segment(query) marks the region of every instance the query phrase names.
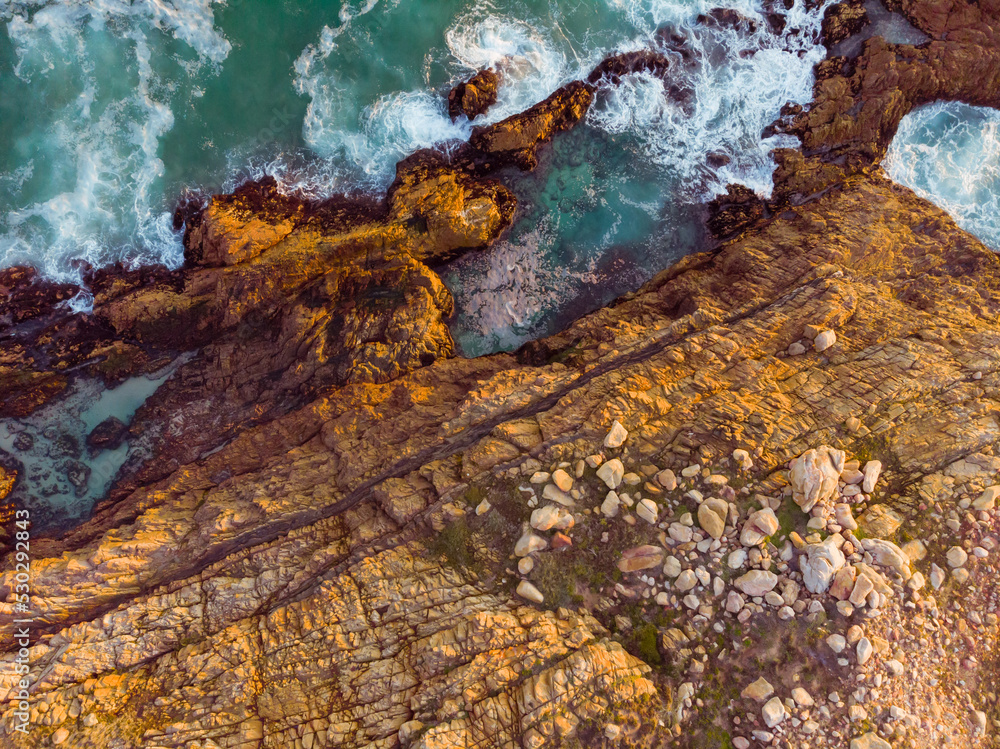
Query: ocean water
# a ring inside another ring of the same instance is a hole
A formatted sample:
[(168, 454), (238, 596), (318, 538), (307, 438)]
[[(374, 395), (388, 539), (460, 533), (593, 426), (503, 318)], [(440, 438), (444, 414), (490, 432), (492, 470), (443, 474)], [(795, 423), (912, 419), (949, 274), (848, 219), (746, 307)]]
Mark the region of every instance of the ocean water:
[[(646, 47), (671, 34), (682, 36), (686, 62), (676, 65), (669, 81), (689, 93), (684, 101), (668, 96), (661, 81), (638, 74), (615, 89), (603, 88), (582, 129), (554, 148), (536, 174), (510, 177), (524, 205), (515, 229), (492, 250), (444, 269), (461, 309), (453, 327), (463, 351), (471, 355), (515, 346), (634, 286), (700, 242), (700, 206), (734, 180), (767, 194), (773, 165), (768, 152), (788, 139), (759, 137), (786, 101), (809, 100), (813, 66), (825, 53), (817, 43), (823, 7), (779, 6), (786, 28), (775, 34), (764, 20), (763, 0), (439, 0), (227, 0), (17, 0), (0, 7), (0, 264), (30, 263), (52, 278), (78, 279), (79, 261), (180, 264), (183, 249), (171, 225), (172, 210), (185, 191), (208, 193), (231, 189), (245, 178), (273, 174), (285, 190), (321, 197), (341, 191), (380, 192), (391, 182), (395, 161), (416, 149), (469, 136), (472, 124), (447, 118), (444, 96), (452, 84), (489, 65), (504, 75), (498, 103), (480, 122), (494, 122), (539, 101), (567, 81), (583, 76), (608, 53)], [(736, 9), (747, 21), (738, 28), (698, 22), (698, 16), (717, 7)]]
[(920, 107), (904, 117), (890, 146), (883, 167), (893, 180), (908, 187), (947, 211), (960, 227), (973, 234), (993, 250), (1000, 250), (1000, 112), (993, 109), (971, 106), (963, 103), (941, 102)]

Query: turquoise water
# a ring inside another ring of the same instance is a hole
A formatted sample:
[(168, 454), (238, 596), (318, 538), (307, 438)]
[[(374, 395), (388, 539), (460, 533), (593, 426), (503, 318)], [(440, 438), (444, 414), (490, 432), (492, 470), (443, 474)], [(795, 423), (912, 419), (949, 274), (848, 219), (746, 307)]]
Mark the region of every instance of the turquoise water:
[[(504, 74), (499, 102), (481, 121), (496, 121), (535, 103), (569, 80), (580, 78), (610, 52), (641, 48), (654, 42), (658, 28), (682, 35), (691, 64), (675, 68), (670, 82), (691, 92), (687, 102), (672, 101), (659, 80), (633, 75), (619, 88), (602, 90), (581, 135), (534, 178), (516, 180), (526, 207), (516, 231), (492, 253), (449, 269), (447, 280), (461, 302), (455, 333), (469, 353), (509, 347), (635, 285), (690, 246), (696, 231), (695, 207), (736, 180), (767, 193), (772, 169), (769, 150), (790, 141), (759, 136), (785, 102), (810, 99), (813, 66), (825, 53), (816, 43), (823, 5), (808, 11), (800, 0), (787, 12), (785, 33), (773, 34), (762, 15), (760, 0), (725, 2), (746, 17), (754, 30), (704, 26), (695, 19), (717, 5), (703, 0), (550, 0), (302, 2), (260, 0), (28, 0), (0, 5), (0, 264), (30, 263), (56, 279), (78, 278), (77, 261), (180, 264), (181, 240), (171, 227), (172, 210), (186, 189), (210, 193), (230, 189), (246, 178), (273, 174), (286, 191), (319, 196), (347, 190), (382, 191), (391, 180), (396, 160), (418, 148), (469, 136), (470, 122), (449, 122), (444, 97), (451, 84), (488, 65)], [(535, 274), (535, 286), (517, 290), (508, 254), (537, 254), (519, 265)], [(571, 150), (587, 153), (588, 167), (572, 157)], [(492, 293), (508, 282), (514, 295)]]
[(87, 446), (86, 439), (96, 426), (109, 417), (116, 417), (127, 425), (142, 404), (159, 388), (186, 358), (182, 357), (171, 365), (153, 375), (131, 378), (109, 390), (96, 380), (80, 379), (73, 384), (65, 397), (43, 407), (25, 419), (0, 419), (0, 462), (17, 470), (18, 480), (11, 497), (19, 506), (31, 510), (33, 521), (39, 529), (87, 518), (95, 502), (105, 497), (112, 482), (126, 461), (141, 461), (148, 458), (148, 447), (142, 438), (135, 440), (130, 436), (114, 449), (94, 449)]
[(512, 230), (489, 252), (464, 256), (443, 271), (443, 279), (455, 292), (458, 315), (451, 329), (463, 354), (473, 356), (500, 349), (509, 350), (538, 337), (556, 332), (578, 316), (635, 288), (677, 258), (704, 245), (706, 239), (697, 204), (669, 199), (661, 169), (641, 157), (643, 143), (631, 133), (611, 134), (587, 124), (556, 140), (532, 175), (509, 174), (507, 178), (519, 199), (519, 212)]
[(893, 180), (908, 187), (948, 211), (959, 226), (975, 235), (995, 251), (1000, 248), (1000, 111), (958, 103), (936, 103), (916, 109), (903, 119), (889, 149), (883, 167)]

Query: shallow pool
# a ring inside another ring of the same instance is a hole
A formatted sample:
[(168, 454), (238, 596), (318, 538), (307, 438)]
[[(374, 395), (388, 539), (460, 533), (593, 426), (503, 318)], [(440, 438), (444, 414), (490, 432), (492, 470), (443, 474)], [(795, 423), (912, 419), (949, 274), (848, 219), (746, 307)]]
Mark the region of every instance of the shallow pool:
[(25, 419), (0, 419), (0, 462), (18, 471), (18, 481), (10, 499), (30, 511), (36, 528), (50, 528), (86, 519), (97, 501), (105, 497), (120, 468), (128, 461), (145, 457), (145, 449), (141, 439), (135, 440), (119, 426), (118, 433), (101, 447), (88, 444), (88, 438), (103, 421), (110, 425), (116, 420), (126, 427), (139, 408), (173, 373), (183, 361), (183, 357), (158, 372), (129, 379), (109, 390), (98, 380), (81, 378), (72, 384), (66, 395), (44, 406)]

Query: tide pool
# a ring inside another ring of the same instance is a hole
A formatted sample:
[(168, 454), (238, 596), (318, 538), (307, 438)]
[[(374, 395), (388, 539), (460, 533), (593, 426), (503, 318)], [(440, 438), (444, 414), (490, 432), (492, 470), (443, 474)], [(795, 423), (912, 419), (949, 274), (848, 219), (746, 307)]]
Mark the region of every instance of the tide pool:
[(129, 436), (116, 446), (100, 449), (87, 445), (87, 436), (104, 420), (113, 417), (127, 425), (144, 402), (167, 380), (186, 358), (182, 356), (165, 368), (151, 375), (131, 378), (112, 388), (106, 388), (98, 380), (77, 379), (64, 397), (44, 406), (25, 419), (0, 419), (0, 462), (17, 470), (19, 478), (11, 497), (19, 506), (30, 510), (35, 527), (45, 529), (79, 521), (88, 517), (95, 503), (107, 495), (108, 489), (122, 467), (130, 460), (139, 462), (149, 457), (144, 438), (135, 439)]

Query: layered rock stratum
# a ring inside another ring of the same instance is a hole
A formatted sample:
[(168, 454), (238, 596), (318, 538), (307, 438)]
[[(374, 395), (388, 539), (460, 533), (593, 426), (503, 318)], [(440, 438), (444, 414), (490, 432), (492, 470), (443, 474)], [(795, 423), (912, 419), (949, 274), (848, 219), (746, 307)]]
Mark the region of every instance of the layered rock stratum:
[[(858, 58), (821, 63), (812, 105), (776, 124), (802, 137), (802, 149), (781, 151), (770, 201), (734, 186), (712, 209), (719, 246), (685, 258), (637, 291), (514, 353), (458, 359), (447, 326), (453, 300), (432, 268), (449, 257), (486, 248), (510, 225), (517, 203), (496, 174), (501, 167), (533, 168), (537, 149), (583, 118), (597, 87), (640, 68), (670, 77), (657, 56), (620, 57), (523, 114), (475, 131), (470, 143), (450, 154), (422, 152), (402, 162), (386, 201), (299, 202), (260, 182), (181, 215), (189, 261), (177, 272), (115, 269), (93, 272), (94, 311), (71, 316), (57, 305), (76, 290), (33, 281), (23, 268), (5, 274), (2, 412), (19, 417), (58, 399), (75, 376), (118, 382), (190, 354), (128, 426), (147, 446), (147, 460), (127, 465), (91, 518), (73, 529), (36, 535), (31, 540), (30, 733), (16, 732), (16, 703), (3, 703), (0, 744), (13, 747), (412, 747), (673, 746), (992, 747), (998, 732), (998, 573), (1000, 260), (938, 208), (885, 178), (877, 165), (902, 115), (917, 103), (944, 98), (994, 104), (998, 7), (906, 2), (900, 10), (933, 40), (917, 49), (870, 38)], [(12, 671), (20, 650), (13, 627), (0, 630), (5, 670)], [(6, 553), (0, 587), (9, 606), (16, 588), (13, 552)]]

